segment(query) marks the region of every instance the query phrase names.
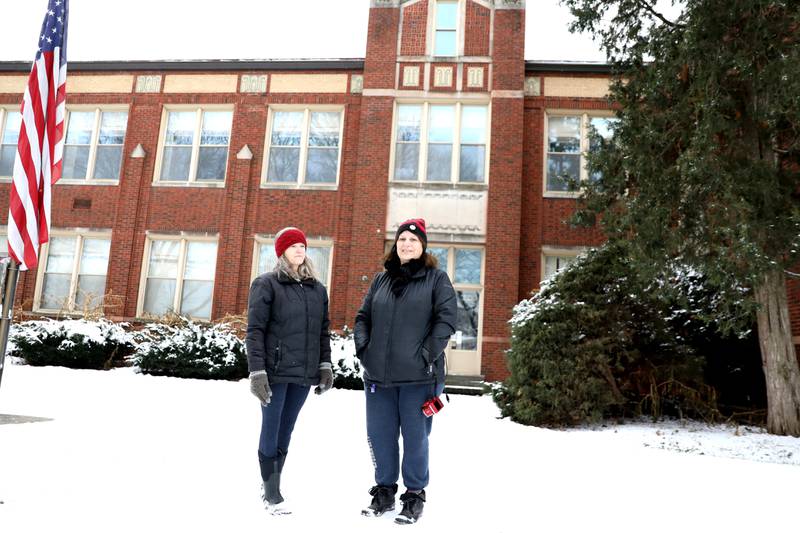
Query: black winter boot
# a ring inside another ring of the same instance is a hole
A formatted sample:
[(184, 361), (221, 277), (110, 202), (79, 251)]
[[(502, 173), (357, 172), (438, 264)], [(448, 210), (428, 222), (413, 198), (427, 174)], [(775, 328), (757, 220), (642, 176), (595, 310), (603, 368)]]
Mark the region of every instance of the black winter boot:
[(396, 483), (390, 486), (385, 486), (377, 485), (372, 487), (368, 492), (373, 496), (372, 501), (368, 508), (362, 510), (362, 515), (367, 516), (378, 517), (388, 511), (394, 510), (395, 506), (395, 497), (398, 487)]
[(262, 482), (262, 502), (266, 510), (275, 515), (282, 514), (289, 514), (290, 512), (283, 503), (284, 499), (280, 491), (280, 486), (281, 472), (285, 455), (282, 460), (280, 456), (272, 458), (263, 457), (259, 452), (259, 461), (261, 470)]
[(399, 515), (395, 518), (395, 522), (399, 524), (413, 524), (420, 518), (423, 512), (424, 504), (426, 500), (425, 491), (423, 490), (418, 493), (406, 491), (400, 498), (403, 503), (403, 507)]

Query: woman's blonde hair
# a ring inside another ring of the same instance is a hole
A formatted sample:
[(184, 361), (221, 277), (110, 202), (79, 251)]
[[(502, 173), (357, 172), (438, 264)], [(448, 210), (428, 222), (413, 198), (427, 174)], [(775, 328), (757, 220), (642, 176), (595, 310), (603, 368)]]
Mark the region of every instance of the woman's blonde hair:
[(278, 274), (282, 274), (290, 278), (297, 280), (314, 279), (318, 279), (315, 268), (310, 258), (306, 254), (306, 256), (303, 262), (298, 268), (296, 272), (292, 269), (291, 265), (286, 258), (284, 254), (279, 257), (273, 271)]

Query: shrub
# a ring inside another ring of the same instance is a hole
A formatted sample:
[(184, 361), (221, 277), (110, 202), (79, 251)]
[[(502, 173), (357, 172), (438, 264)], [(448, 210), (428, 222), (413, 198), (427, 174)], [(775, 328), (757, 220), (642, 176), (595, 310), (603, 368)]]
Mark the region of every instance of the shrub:
[(188, 378), (237, 380), (247, 377), (248, 373), (244, 341), (238, 338), (230, 326), (223, 324), (214, 325), (195, 322), (185, 318), (168, 324), (164, 323), (149, 324), (135, 334), (138, 345), (133, 360), (134, 365), (142, 372), (147, 374)]
[(355, 347), (353, 339), (353, 332), (346, 326), (344, 326), (342, 336), (331, 332), (331, 357), (334, 376), (334, 387), (351, 390), (363, 390), (364, 386), (359, 362), (355, 355)]
[(9, 355), (23, 359), (26, 363), (35, 366), (55, 365), (78, 369), (107, 369), (123, 364), (125, 360), (135, 350), (131, 335), (123, 328), (128, 324), (117, 324), (104, 319), (90, 321), (82, 319), (58, 321), (46, 319), (28, 321), (12, 325), (9, 336)]

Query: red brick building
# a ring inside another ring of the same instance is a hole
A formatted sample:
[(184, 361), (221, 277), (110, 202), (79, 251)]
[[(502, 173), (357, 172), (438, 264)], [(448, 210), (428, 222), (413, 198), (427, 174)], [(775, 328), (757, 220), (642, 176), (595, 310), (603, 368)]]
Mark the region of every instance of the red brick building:
[[(371, 0), (366, 58), (362, 60), (302, 61), (92, 62), (70, 64), (64, 176), (53, 190), (52, 241), (43, 248), (39, 270), (23, 275), (16, 295), (25, 308), (42, 313), (81, 311), (106, 293), (107, 315), (128, 320), (162, 314), (169, 310), (211, 320), (245, 312), (250, 280), (272, 265), (272, 237), (282, 226), (299, 226), (310, 236), (310, 253), (330, 291), (332, 327), (349, 326), (399, 222), (417, 215), (428, 220), (429, 246), (450, 274), (459, 295), (459, 328), (450, 345), (450, 373), (496, 380), (507, 375), (503, 352), (509, 345), (508, 321), (513, 305), (579, 252), (602, 241), (599, 232), (571, 229), (563, 223), (576, 204), (559, 175), (588, 179), (581, 155), (590, 149), (587, 132), (593, 127), (603, 134), (612, 114), (607, 103), (608, 71), (604, 65), (526, 62), (523, 57), (525, 4), (522, 0)], [(19, 131), (19, 105), (30, 64), (0, 62), (0, 205), (7, 205), (13, 156)], [(800, 296), (796, 286), (789, 288), (794, 330), (800, 334)]]

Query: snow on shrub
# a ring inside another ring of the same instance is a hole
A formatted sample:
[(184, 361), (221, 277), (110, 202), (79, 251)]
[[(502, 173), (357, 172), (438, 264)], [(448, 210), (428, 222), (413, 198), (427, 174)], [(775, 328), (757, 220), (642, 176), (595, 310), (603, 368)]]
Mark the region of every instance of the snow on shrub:
[(342, 335), (331, 332), (331, 358), (335, 381), (333, 387), (352, 390), (363, 390), (364, 385), (361, 375), (361, 368), (358, 360), (355, 356), (355, 346), (353, 338), (353, 332), (346, 326), (344, 326)]
[(227, 324), (209, 324), (196, 322), (181, 317), (177, 324), (152, 323), (135, 334), (137, 346), (133, 361), (138, 370), (147, 374), (188, 378), (237, 380), (247, 377), (248, 373), (244, 341), (238, 338), (233, 329)]
[(122, 364), (134, 349), (133, 338), (125, 330), (126, 323), (115, 323), (105, 319), (94, 320), (74, 319), (57, 321), (50, 319), (28, 321), (12, 325), (9, 336), (9, 355), (23, 360), (28, 364), (35, 366), (62, 366), (79, 369), (106, 369)]

